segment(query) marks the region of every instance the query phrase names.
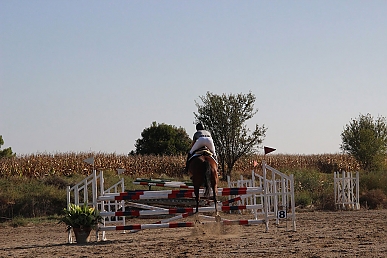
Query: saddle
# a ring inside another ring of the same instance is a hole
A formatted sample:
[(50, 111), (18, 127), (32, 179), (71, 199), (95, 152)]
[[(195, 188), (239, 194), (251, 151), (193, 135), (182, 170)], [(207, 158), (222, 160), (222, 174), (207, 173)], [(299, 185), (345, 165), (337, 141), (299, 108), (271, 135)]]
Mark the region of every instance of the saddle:
[(199, 149), (195, 151), (193, 155), (199, 156), (204, 155), (209, 156), (213, 156), (212, 152), (206, 147), (205, 146), (201, 148), (199, 148)]
[(189, 157), (189, 162), (192, 158), (196, 157), (205, 155), (203, 156), (209, 156), (217, 163), (218, 163), (213, 154), (205, 145), (204, 147), (197, 149), (199, 150), (194, 151), (194, 152), (190, 158)]

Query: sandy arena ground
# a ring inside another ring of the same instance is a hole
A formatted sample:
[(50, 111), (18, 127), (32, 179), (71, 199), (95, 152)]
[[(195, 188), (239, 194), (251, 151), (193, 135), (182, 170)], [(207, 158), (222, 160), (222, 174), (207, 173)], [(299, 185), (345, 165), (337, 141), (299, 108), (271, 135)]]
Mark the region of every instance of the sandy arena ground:
[[(387, 210), (364, 210), (360, 211), (314, 212), (297, 213), (297, 232), (290, 231), (290, 223), (283, 223), (278, 227), (270, 223), (270, 231), (266, 234), (264, 225), (242, 226), (225, 226), (221, 229), (217, 228), (208, 224), (199, 224), (194, 228), (160, 229), (144, 230), (137, 233), (107, 232), (107, 241), (96, 242), (94, 231), (92, 241), (86, 245), (68, 244), (64, 225), (50, 224), (35, 226), (14, 228), (8, 227), (0, 227), (0, 257), (155, 257), (298, 257), (387, 257)], [(235, 219), (237, 215), (222, 214), (223, 217)]]

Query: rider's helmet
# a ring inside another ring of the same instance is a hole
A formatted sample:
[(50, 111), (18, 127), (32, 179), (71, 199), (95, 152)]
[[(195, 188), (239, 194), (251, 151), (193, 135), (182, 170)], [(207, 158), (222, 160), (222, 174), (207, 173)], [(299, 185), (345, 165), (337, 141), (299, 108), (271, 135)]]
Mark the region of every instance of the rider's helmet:
[(202, 124), (200, 123), (199, 122), (196, 126), (196, 130), (204, 130), (204, 128)]

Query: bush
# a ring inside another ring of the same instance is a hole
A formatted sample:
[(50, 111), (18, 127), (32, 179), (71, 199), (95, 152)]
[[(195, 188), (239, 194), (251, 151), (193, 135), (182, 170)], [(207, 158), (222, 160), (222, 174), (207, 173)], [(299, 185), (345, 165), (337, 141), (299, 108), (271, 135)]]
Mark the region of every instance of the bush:
[(14, 178), (9, 180), (0, 179), (0, 186), (2, 190), (0, 193), (0, 217), (14, 218), (18, 216), (29, 217), (35, 217), (59, 214), (66, 205), (66, 191), (55, 186), (45, 184), (45, 183), (38, 180), (27, 180)]
[[(66, 189), (69, 184), (69, 181), (64, 179), (64, 178), (55, 175), (53, 176), (45, 177), (44, 180), (42, 180), (43, 183), (48, 186), (53, 186), (58, 188), (59, 189)], [(80, 181), (82, 180), (81, 178)]]
[(8, 224), (13, 227), (15, 228), (16, 227), (23, 227), (28, 225), (28, 220), (21, 216), (16, 216), (18, 217), (13, 218)]
[[(61, 177), (55, 175), (51, 176), (47, 176), (41, 179), (37, 179), (13, 177), (6, 179), (0, 177), (0, 217), (4, 218), (5, 221), (19, 217), (36, 217), (58, 215), (62, 213), (63, 207), (67, 206), (66, 190), (67, 186), (72, 186), (84, 179), (84, 176), (76, 175), (68, 177)], [(119, 179), (116, 172), (111, 170), (104, 173), (105, 187), (106, 188), (116, 183)], [(128, 176), (124, 176), (128, 189), (139, 186), (131, 185), (128, 183), (134, 180)]]
[(316, 205), (319, 209), (326, 210), (336, 210), (336, 209), (333, 184), (328, 186), (318, 195)]
[(299, 170), (294, 172), (294, 179), (295, 191), (307, 191), (311, 193), (311, 194), (317, 190), (321, 188), (321, 185), (324, 181), (321, 174), (319, 172), (313, 171), (303, 170)]
[(304, 191), (300, 191), (302, 192), (296, 192), (295, 195), (295, 205), (300, 207), (301, 208), (305, 208), (312, 204), (312, 201), (313, 199), (310, 193), (311, 192)]
[(386, 196), (382, 190), (380, 189), (372, 189), (374, 190), (370, 190), (364, 193), (360, 196), (360, 203), (365, 207), (372, 209), (379, 209), (387, 207), (386, 202)]
[(364, 172), (360, 173), (359, 178), (360, 190), (365, 192), (369, 190), (378, 189), (382, 190), (386, 195), (387, 191), (387, 172), (385, 171), (376, 171), (374, 172)]
[[(317, 209), (325, 209), (334, 210), (335, 205), (334, 202), (333, 177), (331, 174), (322, 173), (315, 170), (299, 170), (293, 172), (294, 176), (295, 194), (295, 201), (298, 206), (305, 207), (309, 205), (313, 205)], [(290, 173), (289, 171), (286, 173)]]

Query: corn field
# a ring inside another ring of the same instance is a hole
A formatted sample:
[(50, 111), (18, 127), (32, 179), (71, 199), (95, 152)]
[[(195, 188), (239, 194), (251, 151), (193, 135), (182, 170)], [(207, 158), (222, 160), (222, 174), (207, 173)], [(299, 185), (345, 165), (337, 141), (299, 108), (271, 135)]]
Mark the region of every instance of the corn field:
[[(173, 177), (178, 177), (182, 175), (185, 164), (186, 157), (181, 155), (179, 156), (154, 156), (132, 155), (123, 155), (100, 153), (64, 153), (50, 154), (43, 153), (39, 154), (21, 155), (11, 158), (6, 158), (0, 159), (0, 177), (16, 177), (39, 178), (55, 175), (57, 176), (88, 175), (92, 172), (93, 166), (83, 161), (88, 158), (94, 157), (94, 168), (97, 170), (108, 170), (125, 169), (124, 174), (136, 177), (152, 177), (154, 178), (162, 176)], [(289, 155), (278, 154), (274, 155), (267, 155), (265, 158), (267, 164), (281, 171), (293, 171), (299, 169), (311, 169), (326, 173), (330, 173), (336, 171), (355, 171), (359, 170), (359, 165), (351, 156), (343, 154), (300, 155)], [(244, 174), (250, 174), (255, 162), (259, 165), (255, 170), (259, 170), (264, 155), (258, 155), (239, 159), (233, 169), (233, 173)]]

